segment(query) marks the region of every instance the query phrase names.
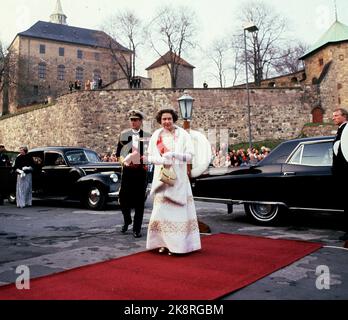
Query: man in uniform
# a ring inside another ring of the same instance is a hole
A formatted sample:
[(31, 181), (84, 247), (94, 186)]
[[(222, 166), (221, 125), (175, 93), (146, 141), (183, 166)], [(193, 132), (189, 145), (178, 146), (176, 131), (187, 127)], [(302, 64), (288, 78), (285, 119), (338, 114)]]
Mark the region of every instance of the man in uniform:
[(150, 137), (150, 134), (145, 132), (141, 129), (144, 117), (143, 113), (137, 110), (132, 110), (129, 115), (130, 124), (131, 128), (124, 131), (120, 135), (116, 151), (116, 155), (119, 161), (122, 165), (122, 177), (119, 197), (119, 201), (124, 219), (124, 224), (121, 230), (124, 234), (132, 223), (131, 211), (134, 207), (135, 211), (133, 225), (133, 236), (137, 238), (141, 237), (141, 227), (143, 219), (145, 198), (147, 183), (147, 167), (144, 163), (145, 140)]
[(345, 201), (345, 221), (344, 226), (345, 230), (345, 234), (341, 237), (339, 239), (344, 241), (348, 240), (348, 215), (347, 200), (343, 197), (345, 190), (344, 185), (348, 178), (348, 162), (347, 155), (344, 155), (342, 148), (342, 143), (347, 143), (347, 141), (342, 141), (341, 139), (343, 131), (347, 125), (348, 115), (348, 111), (342, 108), (337, 108), (333, 113), (333, 122), (339, 126), (337, 132), (334, 142), (333, 151), (333, 159), (332, 172), (334, 177), (337, 182), (338, 189), (337, 196), (341, 198), (341, 200)]

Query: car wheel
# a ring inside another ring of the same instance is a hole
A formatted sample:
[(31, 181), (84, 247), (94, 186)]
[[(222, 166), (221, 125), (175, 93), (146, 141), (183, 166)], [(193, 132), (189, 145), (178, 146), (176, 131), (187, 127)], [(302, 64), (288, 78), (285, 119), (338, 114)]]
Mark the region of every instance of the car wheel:
[(16, 204), (16, 194), (14, 193), (10, 193), (8, 196), (8, 202), (12, 204)]
[(282, 215), (283, 208), (276, 204), (271, 204), (251, 203), (246, 203), (248, 204), (244, 204), (245, 211), (248, 217), (258, 224), (269, 225), (279, 222)]
[(95, 210), (100, 210), (104, 208), (106, 201), (106, 195), (102, 188), (101, 187), (97, 185), (93, 185), (88, 188), (85, 197), (84, 201), (87, 208)]

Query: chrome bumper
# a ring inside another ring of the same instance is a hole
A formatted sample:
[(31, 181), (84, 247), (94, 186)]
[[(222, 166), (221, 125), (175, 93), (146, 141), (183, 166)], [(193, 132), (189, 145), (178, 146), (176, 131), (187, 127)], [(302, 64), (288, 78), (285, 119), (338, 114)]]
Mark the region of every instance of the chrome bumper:
[(108, 193), (108, 197), (111, 198), (118, 198), (119, 196), (119, 191), (116, 192)]

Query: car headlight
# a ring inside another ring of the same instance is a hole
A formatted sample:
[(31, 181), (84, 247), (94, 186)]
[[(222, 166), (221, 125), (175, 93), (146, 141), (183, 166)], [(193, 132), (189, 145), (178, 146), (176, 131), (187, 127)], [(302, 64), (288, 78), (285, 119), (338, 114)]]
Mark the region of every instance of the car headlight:
[(110, 179), (115, 183), (119, 180), (118, 177), (118, 175), (114, 173), (110, 175)]

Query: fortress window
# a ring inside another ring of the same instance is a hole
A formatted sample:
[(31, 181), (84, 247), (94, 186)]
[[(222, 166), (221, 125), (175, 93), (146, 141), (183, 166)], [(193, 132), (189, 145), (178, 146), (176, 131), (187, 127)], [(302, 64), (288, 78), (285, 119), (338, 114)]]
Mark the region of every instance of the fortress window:
[(45, 50), (46, 46), (42, 44), (41, 43), (39, 48), (40, 54), (45, 54)]
[(101, 71), (99, 69), (95, 69), (93, 72), (93, 78), (96, 82), (100, 77), (101, 79)]
[(324, 63), (323, 58), (320, 58), (319, 61), (319, 65), (322, 66), (323, 66)]
[(65, 52), (64, 48), (62, 47), (60, 47), (59, 50), (59, 56), (64, 56)]
[(274, 81), (273, 82), (269, 82), (268, 85), (268, 87), (275, 87), (276, 85)]
[(84, 75), (84, 69), (81, 67), (77, 67), (76, 70), (76, 80), (78, 80), (83, 81)]
[(79, 59), (83, 59), (83, 51), (81, 50), (77, 50), (77, 58)]
[(45, 79), (46, 77), (46, 64), (44, 63), (39, 63), (38, 68), (38, 73), (39, 79)]
[(57, 75), (58, 75), (57, 79), (60, 80), (64, 80), (65, 78), (65, 66), (63, 65), (59, 65), (57, 71)]

